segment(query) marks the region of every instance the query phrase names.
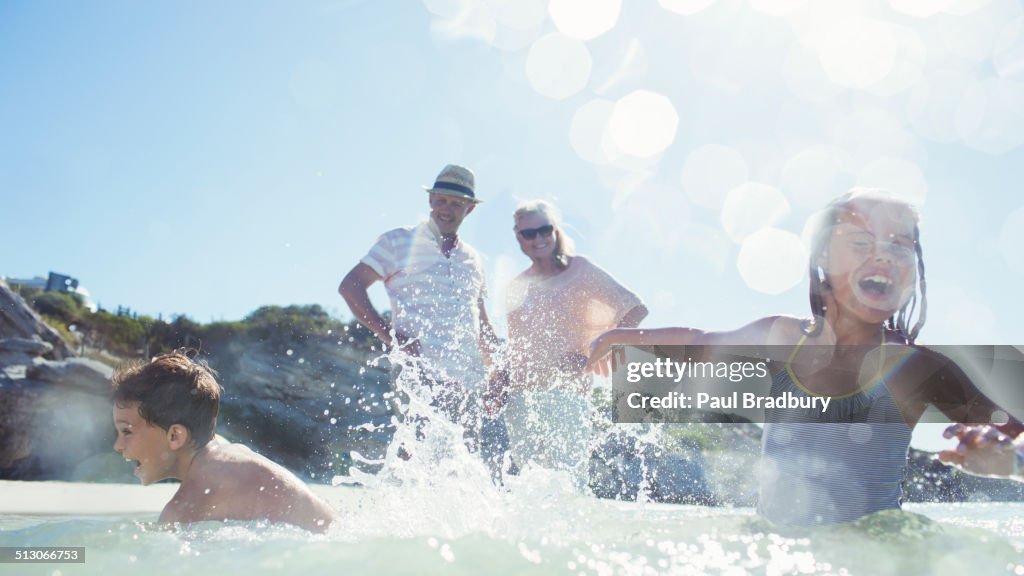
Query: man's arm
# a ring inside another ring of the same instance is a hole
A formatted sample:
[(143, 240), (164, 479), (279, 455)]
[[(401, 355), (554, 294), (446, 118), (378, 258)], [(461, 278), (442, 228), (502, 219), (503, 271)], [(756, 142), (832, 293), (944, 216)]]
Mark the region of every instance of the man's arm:
[(390, 345), (392, 340), (390, 333), (390, 328), (387, 323), (374, 307), (368, 295), (368, 288), (383, 278), (367, 264), (360, 262), (343, 279), (338, 290), (357, 320), (373, 332), (384, 343)]

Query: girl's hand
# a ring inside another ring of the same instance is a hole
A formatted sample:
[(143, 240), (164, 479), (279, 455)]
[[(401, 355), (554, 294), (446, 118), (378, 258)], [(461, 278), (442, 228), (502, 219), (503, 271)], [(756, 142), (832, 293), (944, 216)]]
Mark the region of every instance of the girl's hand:
[(946, 438), (957, 438), (959, 443), (956, 449), (943, 451), (937, 455), (941, 461), (959, 466), (968, 472), (981, 475), (1009, 476), (1013, 474), (1016, 454), (1013, 439), (991, 426), (971, 426), (960, 424), (954, 424), (946, 429), (943, 434)]

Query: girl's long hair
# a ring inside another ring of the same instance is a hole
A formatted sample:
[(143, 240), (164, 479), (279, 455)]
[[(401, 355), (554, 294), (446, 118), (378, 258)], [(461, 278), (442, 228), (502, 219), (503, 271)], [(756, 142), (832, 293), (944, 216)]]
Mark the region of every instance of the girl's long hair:
[[(880, 190), (855, 188), (830, 202), (823, 210), (816, 214), (811, 239), (809, 269), (809, 296), (812, 318), (805, 326), (805, 332), (810, 335), (817, 335), (822, 328), (827, 310), (826, 296), (831, 290), (821, 258), (827, 253), (834, 227), (840, 222), (840, 217), (854, 200), (866, 199), (907, 208), (914, 214), (915, 222), (913, 238), (917, 264), (917, 277), (913, 293), (907, 301), (884, 325), (886, 329), (897, 332), (907, 344), (913, 345), (925, 322), (927, 311), (925, 268), (920, 240), (917, 211), (911, 205), (899, 200)], [(912, 320), (916, 310), (918, 319)]]

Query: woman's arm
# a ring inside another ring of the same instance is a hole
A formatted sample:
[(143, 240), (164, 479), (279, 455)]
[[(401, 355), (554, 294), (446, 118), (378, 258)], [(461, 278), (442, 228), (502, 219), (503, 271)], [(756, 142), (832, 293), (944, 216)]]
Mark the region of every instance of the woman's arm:
[(617, 328), (634, 328), (638, 326), (649, 313), (647, 308), (644, 304), (639, 304), (628, 311), (619, 322)]

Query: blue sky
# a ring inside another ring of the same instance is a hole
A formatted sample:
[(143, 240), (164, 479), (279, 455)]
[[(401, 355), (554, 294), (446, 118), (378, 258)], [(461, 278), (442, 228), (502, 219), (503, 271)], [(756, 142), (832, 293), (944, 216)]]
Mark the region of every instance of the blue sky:
[[(854, 184), (885, 187), (920, 204), (931, 312), (921, 340), (935, 343), (1024, 343), (1018, 292), (1024, 276), (1024, 199), (1020, 194), (1024, 155), (1024, 11), (1017, 0), (664, 0), (644, 3), (609, 0), (428, 0), (301, 2), (3, 2), (0, 7), (0, 166), (4, 236), (0, 275), (23, 278), (55, 271), (75, 276), (106, 309), (124, 305), (150, 315), (183, 313), (199, 321), (238, 319), (263, 304), (319, 303), (340, 316), (349, 316), (335, 290), (340, 279), (384, 230), (426, 217), (426, 196), (421, 189), (449, 161), (473, 167), (484, 203), (467, 219), (462, 235), (487, 256), (491, 313), (501, 326), (503, 284), (527, 264), (511, 234), (511, 212), (520, 200), (543, 197), (561, 206), (579, 249), (640, 294), (652, 309), (648, 322), (726, 330), (768, 313), (807, 313), (798, 239), (810, 212)], [(373, 298), (383, 309), (387, 298), (377, 289)]]

